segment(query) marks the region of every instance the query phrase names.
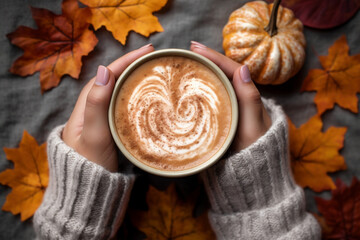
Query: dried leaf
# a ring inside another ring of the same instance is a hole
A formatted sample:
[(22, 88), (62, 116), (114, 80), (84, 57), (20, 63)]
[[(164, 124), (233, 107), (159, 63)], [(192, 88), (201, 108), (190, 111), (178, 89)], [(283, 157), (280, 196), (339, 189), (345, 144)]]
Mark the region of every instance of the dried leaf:
[(334, 45), (329, 48), (329, 56), (319, 56), (320, 63), (324, 69), (315, 69), (311, 70), (302, 85), (302, 91), (317, 91), (317, 93), (314, 100), (317, 106), (318, 112), (320, 115), (327, 110), (333, 108), (335, 103), (344, 108), (356, 113), (358, 112), (358, 100), (356, 93), (360, 92), (360, 54), (352, 56), (348, 56), (349, 48), (345, 36), (343, 36), (335, 42)]
[(28, 132), (24, 131), (23, 136), (18, 148), (4, 148), (5, 153), (7, 158), (14, 163), (14, 169), (7, 169), (0, 173), (0, 184), (11, 186), (12, 190), (7, 197), (2, 209), (2, 210), (10, 212), (15, 215), (21, 213), (21, 221), (24, 221), (32, 216), (40, 205), (46, 188), (48, 185), (49, 174), (46, 149), (46, 145), (45, 143), (39, 146), (36, 141)]
[(91, 14), (89, 10), (80, 9), (76, 0), (64, 0), (62, 4), (63, 15), (57, 15), (45, 9), (31, 8), (33, 17), (39, 29), (32, 29), (25, 26), (21, 26), (14, 32), (7, 35), (13, 44), (23, 49), (25, 53), (14, 62), (10, 70), (12, 73), (24, 76), (31, 75), (40, 70), (40, 81), (42, 93), (58, 85), (63, 75), (67, 74), (77, 79), (79, 76), (82, 64), (81, 58), (93, 50), (98, 41), (96, 37), (92, 31), (88, 29), (90, 24), (85, 21)]
[(168, 240), (175, 239), (179, 240), (194, 239), (215, 239), (215, 236), (209, 224), (207, 214), (203, 214), (197, 217), (193, 217), (193, 211), (195, 204), (196, 194), (193, 194), (191, 198), (184, 201), (178, 198), (174, 184), (171, 184), (165, 192), (159, 191), (150, 185), (146, 198), (149, 209), (148, 211), (135, 211), (131, 213), (131, 217), (133, 224), (147, 235), (147, 239), (162, 240)]
[[(326, 29), (335, 27), (340, 25), (344, 23), (350, 19), (360, 8), (360, 0), (298, 0), (284, 0), (280, 3), (284, 6), (293, 10), (295, 15), (302, 21), (305, 26), (321, 29)], [(269, 2), (273, 2), (273, 0), (266, 0)]]
[(321, 228), (321, 231), (323, 236), (331, 233), (332, 230), (333, 229), (328, 226), (324, 217), (317, 215), (319, 214), (313, 213), (313, 215), (318, 222)]
[(315, 197), (318, 209), (324, 218), (327, 226), (332, 230), (328, 231), (323, 231), (323, 239), (343, 240), (352, 239), (360, 239), (360, 183), (354, 176), (352, 183), (350, 187), (348, 187), (339, 179), (336, 180), (336, 189), (332, 191), (332, 197), (329, 201), (318, 197)]
[(92, 15), (90, 22), (96, 30), (103, 26), (105, 26), (108, 31), (112, 32), (115, 39), (125, 45), (128, 32), (132, 30), (142, 35), (147, 37), (154, 32), (162, 32), (163, 29), (158, 20), (152, 13), (161, 9), (167, 2), (167, 0), (144, 0), (140, 1), (136, 0), (125, 0), (121, 1), (115, 0), (105, 0), (101, 1), (95, 0), (79, 0), (90, 8)]
[(316, 115), (297, 129), (293, 123), (289, 120), (290, 141), (291, 165), (292, 170), (295, 179), (298, 184), (303, 187), (309, 187), (315, 191), (319, 192), (324, 190), (335, 189), (335, 186), (332, 180), (327, 174), (329, 172), (333, 172), (346, 169), (346, 165), (343, 156), (339, 155), (339, 151), (343, 146), (344, 138), (347, 128), (345, 127), (330, 127), (325, 133), (321, 132), (323, 124), (319, 116)]

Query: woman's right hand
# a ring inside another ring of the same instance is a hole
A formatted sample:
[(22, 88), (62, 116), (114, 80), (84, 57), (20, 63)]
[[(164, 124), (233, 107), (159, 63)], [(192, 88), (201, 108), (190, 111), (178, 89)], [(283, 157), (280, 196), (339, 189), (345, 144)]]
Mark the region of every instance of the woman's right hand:
[(234, 151), (238, 152), (252, 144), (260, 137), (265, 134), (271, 125), (271, 120), (262, 103), (260, 93), (251, 79), (250, 73), (246, 65), (242, 65), (219, 53), (214, 50), (209, 48), (202, 44), (192, 41), (191, 46), (191, 50), (211, 60), (220, 67), (232, 82), (238, 100), (239, 108), (239, 118), (238, 129), (233, 144)]

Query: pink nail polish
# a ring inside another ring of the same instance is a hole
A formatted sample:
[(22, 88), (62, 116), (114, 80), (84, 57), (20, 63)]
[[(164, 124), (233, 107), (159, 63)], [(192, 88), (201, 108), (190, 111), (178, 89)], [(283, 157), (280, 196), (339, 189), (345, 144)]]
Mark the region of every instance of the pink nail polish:
[(152, 43), (150, 43), (148, 44), (143, 46), (138, 49), (141, 49), (146, 48), (152, 46)]
[(208, 48), (204, 45), (200, 43), (195, 41), (191, 41), (192, 46), (203, 49), (204, 49)]
[(107, 85), (107, 84), (109, 81), (109, 70), (105, 67), (101, 65), (98, 68), (95, 83), (96, 85), (103, 86)]
[(243, 65), (240, 70), (240, 74), (241, 78), (244, 83), (248, 83), (251, 82), (251, 76), (248, 68), (247, 65)]

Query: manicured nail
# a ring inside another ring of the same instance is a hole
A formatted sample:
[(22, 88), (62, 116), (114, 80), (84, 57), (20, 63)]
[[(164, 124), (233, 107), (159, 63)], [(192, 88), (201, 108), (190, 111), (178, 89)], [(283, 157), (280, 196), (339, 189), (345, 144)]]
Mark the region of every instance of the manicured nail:
[(200, 43), (195, 41), (191, 41), (191, 44), (195, 47), (203, 49), (204, 49), (208, 48), (204, 45)]
[(152, 46), (152, 43), (150, 43), (148, 44), (143, 46), (138, 49), (141, 49), (146, 48)]
[(240, 74), (241, 78), (244, 83), (248, 83), (251, 82), (251, 76), (248, 68), (247, 65), (243, 65), (240, 70)]
[(98, 67), (95, 83), (96, 85), (103, 86), (107, 85), (107, 84), (109, 80), (109, 70), (105, 67), (101, 65)]

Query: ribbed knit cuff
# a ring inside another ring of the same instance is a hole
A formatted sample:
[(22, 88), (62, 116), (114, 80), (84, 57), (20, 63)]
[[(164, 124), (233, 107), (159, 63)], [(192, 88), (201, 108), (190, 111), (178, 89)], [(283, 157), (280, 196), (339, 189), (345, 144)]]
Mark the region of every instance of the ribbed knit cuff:
[(43, 202), (35, 214), (34, 219), (34, 226), (37, 234), (40, 239), (106, 239), (115, 235), (120, 225), (124, 215), (134, 180), (134, 176), (117, 173), (111, 173), (102, 167), (89, 161), (80, 155), (62, 141), (61, 134), (64, 126), (59, 126), (52, 131), (48, 139), (48, 155), (50, 175), (49, 184), (44, 196)]
[[(304, 194), (302, 189), (294, 183), (289, 164), (287, 119), (280, 106), (278, 106), (271, 100), (262, 99), (265, 107), (272, 121), (270, 129), (254, 143), (240, 152), (229, 156), (202, 173), (204, 184), (207, 191), (212, 208), (209, 214), (210, 220), (219, 239), (275, 239), (289, 233), (288, 239), (304, 239), (300, 236), (314, 236), (306, 239), (318, 239), (320, 232), (316, 220), (306, 212)], [(289, 232), (295, 231), (297, 227), (308, 232), (297, 237)]]
[(294, 191), (295, 185), (291, 176), (288, 159), (288, 141), (287, 122), (286, 117), (281, 108), (277, 106), (271, 101), (267, 100), (263, 100), (265, 106), (272, 121), (272, 125), (268, 131), (254, 143), (240, 152), (231, 155), (226, 159), (221, 160), (214, 166), (203, 173), (203, 177), (214, 211), (221, 213), (229, 213), (245, 211), (256, 209), (262, 206), (276, 204), (276, 200)]

